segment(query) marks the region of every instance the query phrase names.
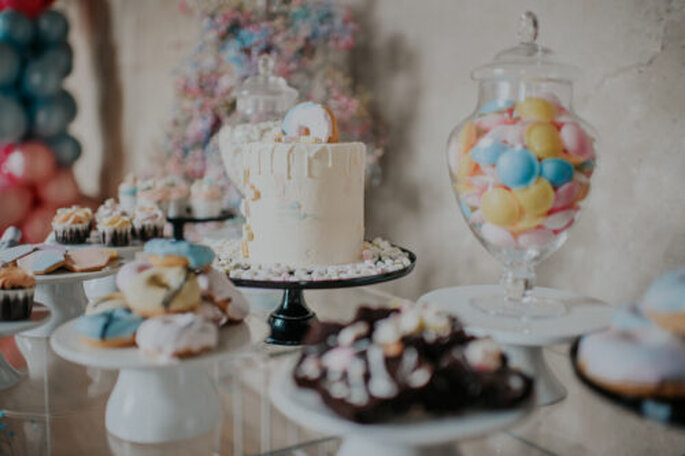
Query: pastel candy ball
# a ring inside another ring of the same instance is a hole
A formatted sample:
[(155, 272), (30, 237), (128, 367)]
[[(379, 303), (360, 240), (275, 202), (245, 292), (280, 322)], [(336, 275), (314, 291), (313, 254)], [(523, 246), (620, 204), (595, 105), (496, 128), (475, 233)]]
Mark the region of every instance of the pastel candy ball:
[(482, 117), (476, 120), (476, 126), (482, 130), (490, 131), (492, 129), (498, 126), (505, 125), (510, 123), (510, 117), (505, 113), (493, 113)]
[(546, 217), (545, 215), (538, 215), (524, 214), (516, 223), (506, 228), (513, 234), (517, 234), (529, 230), (538, 226), (542, 224)]
[(565, 228), (573, 221), (576, 211), (574, 210), (563, 210), (549, 215), (544, 221), (543, 226), (549, 229), (554, 230), (560, 230)]
[(516, 199), (510, 190), (502, 188), (492, 188), (484, 193), (480, 203), (484, 219), (488, 222), (497, 225), (504, 226), (513, 224), (520, 218), (520, 210)]
[(556, 157), (563, 152), (563, 144), (560, 136), (555, 126), (549, 123), (534, 123), (527, 128), (525, 135), (525, 142), (528, 149), (541, 159), (552, 158)]
[(552, 209), (566, 208), (572, 205), (578, 192), (579, 188), (577, 182), (573, 181), (563, 185), (556, 189), (555, 194), (555, 199), (553, 204)]
[(487, 103), (481, 107), (478, 111), (479, 114), (485, 114), (490, 113), (507, 110), (515, 105), (515, 100), (496, 99)]
[(521, 118), (526, 121), (533, 121), (550, 122), (555, 118), (557, 111), (556, 105), (542, 98), (532, 97), (528, 97), (522, 101), (521, 101), (516, 104), (516, 111)]
[(478, 165), (471, 157), (469, 153), (462, 156), (458, 166), (457, 174), (457, 178), (460, 180), (465, 179), (469, 176), (475, 173)]
[(493, 139), (493, 140), (506, 143), (512, 146), (523, 145), (524, 143), (524, 139), (523, 130), (521, 125), (500, 125), (495, 127), (487, 133), (485, 137)]
[(540, 173), (540, 164), (534, 155), (528, 149), (510, 149), (501, 155), (497, 161), (496, 167), (498, 177), (503, 184), (512, 189), (526, 187), (532, 184), (538, 177)]
[(516, 248), (516, 241), (512, 234), (509, 233), (506, 229), (486, 222), (482, 227), (480, 232), (482, 237), (488, 242), (494, 245), (505, 248)]
[(513, 193), (526, 214), (537, 215), (546, 213), (552, 206), (555, 196), (554, 190), (551, 184), (544, 178), (539, 178), (535, 183), (525, 188), (517, 189), (513, 190)]
[(560, 131), (560, 135), (565, 149), (570, 154), (583, 159), (582, 161), (594, 158), (594, 148), (592, 140), (582, 128), (576, 122), (571, 122), (563, 125)]
[(511, 149), (502, 142), (495, 141), (488, 137), (484, 137), (471, 149), (470, 153), (472, 158), (476, 163), (495, 164), (501, 155)]
[(574, 176), (574, 180), (578, 186), (578, 190), (573, 202), (577, 203), (583, 201), (587, 196), (589, 192), (590, 188), (590, 180), (584, 175), (577, 172)]
[(572, 180), (574, 173), (574, 168), (570, 163), (564, 160), (555, 158), (542, 160), (541, 167), (541, 176), (550, 182), (554, 187), (558, 187)]
[(554, 233), (550, 230), (542, 228), (543, 229), (534, 229), (523, 233), (518, 236), (518, 242), (520, 247), (527, 248), (534, 248), (543, 247), (554, 241), (555, 237)]

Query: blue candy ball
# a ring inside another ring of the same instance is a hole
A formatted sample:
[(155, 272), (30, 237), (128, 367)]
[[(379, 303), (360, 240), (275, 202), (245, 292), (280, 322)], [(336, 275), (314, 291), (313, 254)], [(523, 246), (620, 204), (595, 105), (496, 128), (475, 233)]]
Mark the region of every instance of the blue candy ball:
[(31, 131), (34, 135), (39, 136), (44, 138), (54, 136), (65, 131), (70, 119), (69, 105), (63, 104), (58, 95), (44, 99), (40, 99), (32, 106), (31, 113)]
[(526, 187), (534, 183), (540, 175), (540, 165), (537, 159), (533, 153), (526, 149), (522, 148), (518, 149), (511, 149), (501, 155), (497, 161), (496, 168), (498, 176), (501, 182), (508, 187), (513, 189)]
[(60, 91), (62, 80), (62, 75), (57, 67), (50, 65), (50, 62), (40, 59), (29, 62), (24, 72), (22, 80), (22, 88), (27, 95), (34, 97), (46, 97), (55, 95)]
[(15, 82), (19, 74), (21, 66), (21, 61), (19, 56), (12, 46), (2, 42), (0, 42), (0, 87), (5, 87), (12, 86)]
[(65, 167), (69, 167), (80, 157), (82, 150), (80, 143), (73, 137), (65, 133), (64, 133), (51, 138), (47, 142), (48, 146), (50, 147), (55, 155), (58, 165)]
[(28, 121), (26, 113), (22, 105), (16, 98), (0, 95), (0, 142), (17, 142), (23, 137), (27, 130), (28, 126)]
[(558, 187), (572, 180), (574, 173), (574, 168), (568, 161), (556, 158), (552, 158), (541, 161), (541, 173), (542, 177), (548, 180), (554, 187)]
[(36, 20), (36, 29), (37, 37), (42, 43), (51, 44), (65, 41), (67, 37), (69, 29), (69, 25), (68, 21), (64, 15), (58, 11), (54, 10), (47, 10), (40, 15)]
[(514, 106), (515, 102), (514, 100), (498, 99), (494, 99), (496, 100), (492, 100), (484, 105), (478, 110), (478, 114), (487, 114), (491, 113), (505, 110), (510, 108)]
[(472, 158), (476, 163), (483, 164), (495, 164), (501, 155), (511, 149), (510, 147), (503, 143), (489, 138), (483, 138), (471, 149), (470, 153)]
[(56, 44), (49, 47), (43, 51), (39, 58), (44, 64), (55, 68), (58, 73), (63, 77), (65, 77), (72, 71), (73, 53), (70, 45), (63, 41), (62, 43)]
[(32, 21), (23, 14), (14, 10), (9, 9), (4, 11), (0, 12), (0, 41), (9, 42), (17, 46), (22, 47), (28, 46), (31, 42), (34, 36), (34, 27)]

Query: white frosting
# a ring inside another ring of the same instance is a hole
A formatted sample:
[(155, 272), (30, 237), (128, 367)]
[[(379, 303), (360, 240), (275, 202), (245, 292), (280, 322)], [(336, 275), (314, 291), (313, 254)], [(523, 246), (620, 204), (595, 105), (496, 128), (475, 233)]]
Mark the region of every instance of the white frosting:
[(468, 364), (476, 370), (487, 371), (493, 371), (498, 369), (502, 364), (502, 353), (495, 341), (489, 338), (482, 339), (478, 339), (468, 343), (464, 351), (464, 355)]
[(243, 184), (251, 190), (245, 204), (246, 224), (243, 238), (250, 261), (267, 264), (279, 263), (297, 266), (350, 264), (361, 259), (364, 231), (364, 188), (365, 146), (361, 143), (310, 144), (298, 143), (259, 143), (247, 144), (243, 156)]
[(226, 312), (229, 320), (235, 322), (244, 320), (249, 313), (249, 305), (247, 300), (244, 296), (233, 284), (228, 278), (224, 272), (221, 272), (213, 268), (211, 268), (198, 276), (198, 282), (202, 291), (203, 295), (210, 297), (214, 302), (229, 302)]
[(140, 349), (149, 354), (165, 359), (169, 359), (180, 353), (196, 353), (216, 347), (218, 343), (218, 330), (216, 326), (199, 315), (191, 313), (184, 313), (180, 314), (169, 314), (148, 319), (141, 324), (136, 335), (136, 343)]

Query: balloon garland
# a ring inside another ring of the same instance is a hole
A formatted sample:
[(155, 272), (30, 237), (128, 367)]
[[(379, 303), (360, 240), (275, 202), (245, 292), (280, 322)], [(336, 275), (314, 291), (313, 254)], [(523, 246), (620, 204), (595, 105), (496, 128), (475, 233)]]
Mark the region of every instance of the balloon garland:
[(81, 144), (67, 132), (67, 127), (76, 117), (77, 106), (73, 96), (62, 88), (64, 78), (71, 73), (73, 61), (72, 50), (67, 40), (69, 25), (67, 18), (57, 10), (48, 9), (53, 0), (0, 0), (0, 208), (0, 233), (9, 225), (20, 226), (26, 242), (40, 242), (50, 230), (50, 219), (57, 207), (74, 204), (83, 199), (70, 167), (81, 155)]

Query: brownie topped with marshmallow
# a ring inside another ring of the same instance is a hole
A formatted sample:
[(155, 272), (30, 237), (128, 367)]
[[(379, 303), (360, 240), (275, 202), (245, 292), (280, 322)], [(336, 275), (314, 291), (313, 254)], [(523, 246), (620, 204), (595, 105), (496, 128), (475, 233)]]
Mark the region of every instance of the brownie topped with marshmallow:
[(532, 394), (532, 380), (521, 372), (508, 366), (506, 357), (493, 340), (485, 338), (479, 339), (466, 334), (458, 319), (427, 306), (414, 305), (401, 308), (359, 308), (353, 320), (345, 325), (334, 322), (316, 322), (305, 337), (303, 350), (292, 375), (299, 386), (317, 391), (325, 403), (338, 414), (353, 421), (365, 423), (381, 422), (405, 414), (426, 412), (436, 414), (458, 413), (467, 409), (488, 408), (497, 409), (517, 406)]

